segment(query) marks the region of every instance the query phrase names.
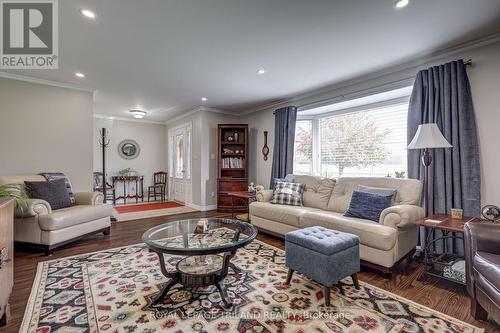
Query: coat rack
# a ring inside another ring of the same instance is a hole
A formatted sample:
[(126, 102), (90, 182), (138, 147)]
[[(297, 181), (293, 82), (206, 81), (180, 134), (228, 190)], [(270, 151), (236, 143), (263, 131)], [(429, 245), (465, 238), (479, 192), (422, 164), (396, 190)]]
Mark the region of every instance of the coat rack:
[(107, 198), (106, 165), (106, 149), (109, 145), (110, 140), (108, 137), (107, 129), (103, 127), (99, 132), (100, 133), (100, 137), (99, 142), (102, 152), (102, 185), (103, 195), (104, 197), (103, 202), (105, 203), (107, 202)]

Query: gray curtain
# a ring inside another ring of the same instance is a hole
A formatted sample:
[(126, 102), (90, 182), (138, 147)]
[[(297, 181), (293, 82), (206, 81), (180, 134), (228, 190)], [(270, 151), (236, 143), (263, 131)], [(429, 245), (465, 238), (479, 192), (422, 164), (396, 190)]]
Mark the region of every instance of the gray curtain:
[[(480, 173), (478, 140), (470, 86), (465, 66), (462, 60), (458, 60), (421, 71), (417, 74), (409, 106), (408, 121), (408, 144), (415, 135), (418, 125), (424, 123), (437, 123), (445, 138), (454, 146), (449, 149), (430, 149), (433, 159), (429, 171), (429, 193), (428, 214), (440, 213), (449, 214), (451, 208), (463, 208), (465, 216), (479, 216), (480, 210)], [(415, 150), (408, 150), (408, 170), (410, 178), (424, 180), (424, 167), (421, 162), (421, 151)], [(456, 244), (460, 248), (453, 251), (462, 253), (461, 244)]]
[(293, 161), (294, 149), (295, 131), (297, 115), (297, 107), (291, 106), (282, 108), (275, 110), (275, 121), (274, 144), (273, 155), (272, 170), (270, 184), (271, 188), (273, 188), (275, 178), (283, 178), (288, 174), (293, 173)]

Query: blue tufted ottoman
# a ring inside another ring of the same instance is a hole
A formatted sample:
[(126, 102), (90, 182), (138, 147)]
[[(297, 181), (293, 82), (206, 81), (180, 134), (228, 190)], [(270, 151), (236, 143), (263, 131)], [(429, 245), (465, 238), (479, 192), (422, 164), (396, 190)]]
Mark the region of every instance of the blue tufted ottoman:
[(360, 270), (359, 244), (359, 240), (358, 236), (351, 234), (328, 229), (320, 226), (316, 226), (289, 232), (285, 236), (286, 265), (289, 269), (286, 283), (289, 284), (295, 270), (324, 285), (325, 306), (330, 306), (330, 287), (336, 284), (342, 294), (344, 293), (339, 281), (348, 276), (351, 276), (356, 289), (360, 289), (356, 273)]

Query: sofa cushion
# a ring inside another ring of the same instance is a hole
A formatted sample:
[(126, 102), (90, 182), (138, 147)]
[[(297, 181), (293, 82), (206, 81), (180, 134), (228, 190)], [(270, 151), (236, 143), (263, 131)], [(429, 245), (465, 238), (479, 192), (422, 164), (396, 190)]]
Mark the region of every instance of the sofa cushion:
[(381, 195), (370, 193), (358, 191), (354, 191), (350, 203), (349, 208), (345, 214), (345, 216), (352, 217), (356, 217), (373, 221), (378, 223), (379, 222), (382, 211), (391, 206), (392, 199), (393, 195)]
[(281, 182), (277, 182), (275, 185), (273, 196), (270, 203), (276, 204), (296, 206), (302, 206), (302, 196), (304, 189), (304, 185), (299, 183)]
[(285, 236), (285, 241), (293, 243), (305, 248), (327, 255), (329, 255), (340, 252), (349, 248), (359, 245), (359, 237), (355, 235), (325, 228), (320, 226), (315, 226), (288, 232)]
[(250, 212), (251, 216), (255, 216), (269, 220), (279, 222), (284, 224), (291, 225), (298, 228), (300, 227), (299, 223), (300, 217), (304, 214), (308, 212), (319, 211), (318, 209), (308, 207), (292, 206), (272, 204), (268, 202), (253, 202), (250, 206)]
[(39, 217), (39, 225), (42, 230), (49, 231), (57, 230), (87, 222), (103, 218), (112, 215), (112, 207), (109, 205), (97, 205), (91, 206), (78, 205), (67, 208), (60, 209), (49, 214), (41, 215)]
[(287, 178), (293, 178), (295, 182), (300, 183), (305, 185), (304, 191), (302, 196), (303, 206), (324, 209), (326, 209), (333, 189), (335, 185), (335, 180), (333, 179), (319, 177), (315, 176), (303, 175), (287, 175)]
[(338, 231), (345, 232), (357, 235), (360, 239), (360, 243), (367, 246), (386, 251), (391, 249), (395, 246), (398, 232), (397, 229), (390, 227), (368, 220), (351, 217), (346, 217), (339, 213), (324, 211), (317, 211), (315, 212), (307, 212), (302, 215), (299, 223), (301, 227), (320, 226)]
[(34, 182), (30, 181), (25, 181), (25, 184), (29, 197), (35, 199), (41, 199), (47, 201), (50, 205), (53, 210), (70, 207), (72, 204), (71, 199), (68, 193), (66, 188), (66, 184), (64, 179), (56, 179), (58, 180)]
[(349, 206), (352, 194), (357, 188), (360, 185), (372, 187), (387, 188), (396, 190), (396, 195), (394, 199), (394, 205), (400, 205), (404, 204), (413, 205), (419, 205), (421, 194), (422, 184), (419, 180), (409, 179), (400, 179), (385, 177), (346, 177), (338, 179), (333, 189), (327, 208), (327, 210), (340, 213), (345, 213)]

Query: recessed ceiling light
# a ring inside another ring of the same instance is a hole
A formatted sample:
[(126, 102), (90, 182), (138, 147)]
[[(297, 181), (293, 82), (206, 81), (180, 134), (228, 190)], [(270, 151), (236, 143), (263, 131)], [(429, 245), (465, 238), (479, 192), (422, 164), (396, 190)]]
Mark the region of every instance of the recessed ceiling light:
[(410, 2), (410, 0), (396, 0), (395, 4), (394, 5), (395, 8), (403, 8), (407, 6)]
[(75, 75), (76, 76), (79, 78), (85, 78), (85, 74), (84, 74), (80, 72), (76, 72)]
[(147, 113), (147, 112), (140, 110), (131, 110), (130, 113), (132, 113), (133, 117), (137, 119), (141, 119), (145, 117)]
[(207, 99), (206, 97), (202, 97), (201, 100), (202, 101), (204, 102), (208, 100)]
[(259, 74), (265, 74), (266, 71), (263, 69), (258, 69), (257, 72)]
[(80, 13), (84, 16), (88, 18), (94, 19), (96, 18), (96, 14), (92, 11), (87, 9), (80, 9)]

